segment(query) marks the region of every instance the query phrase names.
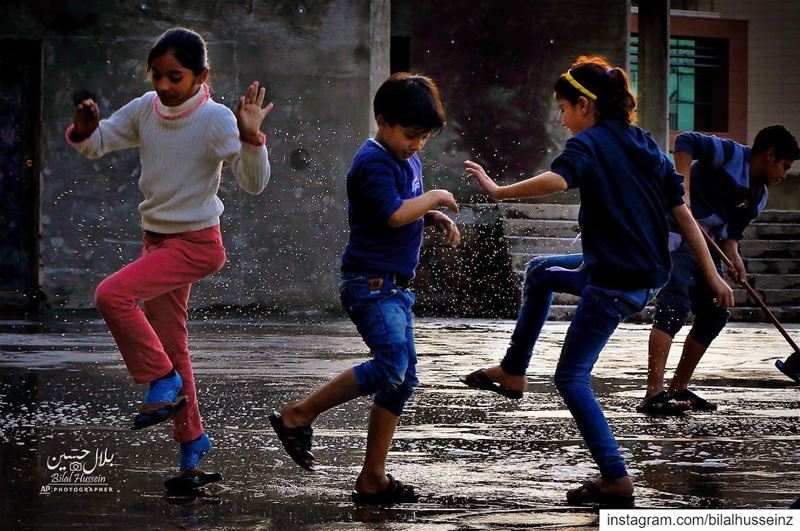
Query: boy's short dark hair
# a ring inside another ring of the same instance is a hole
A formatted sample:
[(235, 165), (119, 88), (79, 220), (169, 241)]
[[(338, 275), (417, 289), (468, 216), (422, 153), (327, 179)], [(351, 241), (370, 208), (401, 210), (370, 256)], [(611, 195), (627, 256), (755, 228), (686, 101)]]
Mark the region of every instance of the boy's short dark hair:
[(759, 154), (765, 152), (771, 148), (775, 148), (775, 159), (792, 161), (800, 159), (800, 148), (796, 139), (786, 128), (781, 125), (773, 125), (761, 129), (756, 136), (752, 148), (752, 154)]
[(424, 132), (441, 130), (445, 123), (445, 112), (441, 102), (439, 90), (431, 79), (425, 76), (403, 72), (397, 72), (385, 80), (375, 94), (373, 105), (375, 118), (381, 116), (391, 127), (398, 124), (407, 127), (412, 127)]

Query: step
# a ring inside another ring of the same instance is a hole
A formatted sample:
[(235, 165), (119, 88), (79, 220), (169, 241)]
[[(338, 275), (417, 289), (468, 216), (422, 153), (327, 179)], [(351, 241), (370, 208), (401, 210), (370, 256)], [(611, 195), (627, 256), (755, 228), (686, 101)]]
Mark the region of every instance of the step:
[[(800, 303), (800, 288), (768, 288), (764, 289), (755, 289), (767, 306), (778, 306), (795, 305)], [(734, 302), (735, 306), (757, 307), (757, 303), (749, 295), (746, 290), (737, 286), (732, 286), (734, 294)], [(577, 304), (579, 297), (567, 294), (563, 294), (555, 293), (553, 303), (556, 304)], [(519, 284), (518, 286), (521, 290), (524, 280), (524, 269), (516, 269), (517, 277)]]
[(800, 240), (800, 224), (790, 223), (753, 223), (747, 227), (744, 233), (744, 238), (750, 240), (756, 239), (769, 240)]
[[(768, 306), (778, 306), (795, 305), (800, 303), (800, 289), (757, 289), (756, 291)], [(734, 290), (734, 300), (736, 305), (747, 306), (756, 306), (755, 301), (750, 298), (747, 292), (744, 289), (738, 288)]]
[(756, 222), (761, 223), (800, 223), (800, 210), (765, 210), (757, 217)]
[(800, 274), (787, 274), (783, 275), (777, 274), (750, 274), (747, 279), (751, 286), (757, 289), (800, 289)]
[(744, 261), (746, 269), (750, 274), (800, 274), (800, 261), (794, 259), (784, 258), (750, 258), (744, 257)]
[(508, 244), (509, 254), (513, 256), (523, 254), (531, 256), (546, 255), (557, 255), (578, 253), (582, 252), (580, 240), (576, 241), (572, 238), (531, 237), (521, 236), (511, 236), (506, 238)]
[[(730, 310), (731, 315), (730, 320), (741, 322), (771, 322), (759, 307), (751, 306), (738, 306)], [(800, 322), (800, 306), (785, 306), (771, 308), (771, 310), (779, 322), (794, 323)], [(791, 348), (786, 344), (787, 353), (791, 353)], [(780, 334), (776, 329), (773, 333)], [(796, 341), (800, 340), (797, 336)], [(796, 333), (791, 335), (797, 335)]]
[(573, 239), (579, 234), (580, 228), (577, 221), (565, 220), (542, 220), (520, 219), (513, 219), (503, 218), (501, 222), (503, 229), (503, 233), (506, 237), (513, 236), (542, 237), (568, 238)]
[[(753, 322), (764, 323), (769, 322), (759, 307), (748, 307), (735, 307), (730, 310), (730, 322)], [(800, 306), (774, 308), (773, 312), (779, 322), (792, 323), (800, 322)], [(575, 305), (558, 305), (554, 304), (551, 308), (549, 320), (571, 320), (575, 310)], [(649, 306), (639, 313), (626, 319), (626, 322), (648, 324), (652, 324), (653, 307)], [(787, 343), (785, 355), (791, 354), (791, 348)], [(769, 333), (780, 334), (777, 330), (766, 332)], [(800, 341), (800, 334), (793, 334), (798, 336), (794, 341)]]
[(752, 258), (800, 258), (800, 240), (742, 240), (739, 244), (739, 252), (743, 257)]
[(542, 204), (502, 203), (498, 205), (501, 218), (519, 219), (556, 220), (577, 220), (580, 205)]

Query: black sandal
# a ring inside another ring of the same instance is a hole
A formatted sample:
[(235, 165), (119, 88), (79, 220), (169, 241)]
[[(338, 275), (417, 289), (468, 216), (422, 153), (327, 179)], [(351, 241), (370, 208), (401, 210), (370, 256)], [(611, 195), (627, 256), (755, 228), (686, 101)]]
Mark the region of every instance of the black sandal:
[(180, 471), (180, 474), (170, 479), (165, 482), (165, 488), (170, 492), (179, 493), (195, 491), (201, 489), (209, 484), (221, 481), (223, 476), (219, 473), (206, 473), (196, 469), (188, 469)]
[(650, 415), (669, 416), (677, 416), (682, 414), (691, 407), (689, 404), (679, 404), (668, 395), (666, 391), (663, 391), (651, 397), (636, 407), (636, 412), (643, 413)]
[(269, 416), (270, 423), (276, 433), (284, 448), (294, 462), (304, 469), (313, 472), (315, 460), (314, 456), (311, 452), (313, 429), (309, 426), (305, 426), (293, 428), (289, 428), (284, 425), (282, 419), (281, 414), (274, 410)]
[(138, 430), (152, 426), (160, 423), (171, 418), (177, 412), (187, 405), (188, 399), (186, 395), (182, 395), (177, 397), (174, 402), (160, 402), (148, 404), (141, 404), (139, 408), (139, 413), (134, 417), (133, 424), (130, 429), (133, 430)]
[(698, 395), (694, 392), (687, 388), (670, 397), (674, 400), (689, 402), (691, 410), (696, 411), (713, 411), (717, 410), (718, 406), (717, 404), (706, 399)]
[(516, 391), (496, 383), (489, 378), (484, 369), (479, 369), (467, 375), (458, 378), (461, 382), (469, 387), (476, 389), (492, 391), (511, 399), (518, 400), (522, 398), (523, 394), (521, 391)]
[(797, 356), (796, 354), (791, 354), (785, 361), (781, 360), (776, 360), (775, 365), (777, 369), (796, 383), (800, 383), (800, 363), (796, 360)]
[(635, 496), (631, 496), (603, 493), (593, 481), (587, 481), (580, 487), (567, 491), (567, 503), (572, 506), (581, 506), (588, 505), (609, 508), (634, 508)]
[(352, 493), (352, 499), (354, 503), (361, 505), (387, 505), (399, 503), (413, 503), (419, 501), (419, 495), (415, 493), (413, 486), (404, 484), (402, 482), (395, 480), (391, 474), (386, 474), (390, 484), (382, 491), (375, 493), (361, 493), (354, 490)]

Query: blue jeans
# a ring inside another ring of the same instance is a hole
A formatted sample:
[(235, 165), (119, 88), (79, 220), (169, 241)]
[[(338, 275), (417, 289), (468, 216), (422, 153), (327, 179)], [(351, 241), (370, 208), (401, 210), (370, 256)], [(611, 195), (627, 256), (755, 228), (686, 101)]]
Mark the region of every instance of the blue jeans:
[[(659, 294), (656, 302), (653, 327), (662, 331), (673, 337), (680, 331), (687, 319), (690, 311), (694, 314), (695, 318), (689, 335), (700, 344), (708, 347), (726, 325), (730, 314), (729, 310), (718, 306), (713, 303), (714, 295), (707, 283), (694, 256), (684, 241), (679, 248), (671, 253), (672, 267), (669, 281)], [(721, 259), (712, 251), (712, 256), (718, 272), (722, 276)]]
[(340, 288), (341, 302), (370, 351), (372, 359), (354, 367), (355, 379), (359, 390), (363, 395), (374, 394), (374, 403), (398, 416), (402, 414), (405, 404), (411, 396), (418, 381), (416, 374), (417, 357), (414, 345), (412, 308), (415, 298), (411, 291), (394, 285), (391, 275), (380, 273), (343, 273)]
[[(623, 319), (643, 309), (656, 290), (645, 289), (625, 291), (598, 287), (590, 284), (586, 269), (578, 271), (584, 257), (580, 254), (546, 257), (538, 257), (531, 261), (526, 272), (522, 305), (510, 343), (501, 366), (507, 374), (524, 375), (529, 364), (535, 343), (547, 318), (554, 291), (582, 296), (567, 332), (554, 378), (556, 387), (564, 400), (605, 479), (615, 479), (628, 475), (616, 442), (590, 387), (591, 371), (608, 339)], [(548, 270), (556, 266), (564, 270)]]

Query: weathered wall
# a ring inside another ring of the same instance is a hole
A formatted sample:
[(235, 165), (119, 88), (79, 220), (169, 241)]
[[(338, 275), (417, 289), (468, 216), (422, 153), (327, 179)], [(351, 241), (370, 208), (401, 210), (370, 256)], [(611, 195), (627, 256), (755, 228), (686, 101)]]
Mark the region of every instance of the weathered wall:
[[(145, 73), (145, 57), (156, 36), (170, 27), (183, 24), (200, 32), (209, 43), (215, 100), (232, 103), (253, 78), (266, 83), (275, 108), (265, 125), (274, 175), (264, 194), (254, 197), (240, 191), (227, 173), (219, 194), (226, 206), (222, 227), (230, 260), (223, 270), (195, 287), (191, 306), (246, 305), (304, 308), (336, 308), (339, 257), (347, 236), (345, 174), (354, 152), (371, 130), (371, 91), (385, 71), (389, 0), (310, 0), (299, 2), (236, 0), (34, 1), (0, 3), (0, 14), (10, 23), (0, 30), (0, 39), (27, 39), (42, 43), (41, 131), (36, 162), (40, 179), (41, 289), (50, 308), (91, 308), (94, 287), (103, 278), (137, 257), (140, 251), (138, 164), (137, 150), (120, 151), (93, 162), (83, 159), (63, 142), (63, 133), (71, 119), (71, 93), (83, 87), (96, 92), (103, 117), (150, 88)], [(577, 54), (602, 53), (618, 64), (625, 64), (629, 2), (560, 1), (430, 2), (399, 0), (391, 3), (391, 33), (411, 36), (411, 68), (433, 75), (441, 87), (451, 123), (423, 152), (427, 187), (450, 187), (462, 201), (478, 199), (477, 188), (463, 180), (463, 160), (470, 157), (486, 164), (490, 172), (511, 181), (545, 168), (569, 135), (559, 124), (551, 84)], [(560, 200), (574, 202), (576, 198), (566, 193)]]
[[(463, 161), (469, 158), (479, 162), (504, 185), (546, 170), (571, 134), (562, 126), (553, 94), (553, 83), (579, 54), (604, 54), (614, 64), (626, 66), (629, 35), (629, 2), (622, 0), (598, 2), (593, 0), (545, 1), (500, 0), (491, 2), (403, 0), (392, 3), (392, 36), (409, 37), (409, 68), (431, 76), (440, 87), (449, 121), (442, 134), (432, 139), (421, 154), (427, 188), (447, 188), (463, 203), (485, 203), (476, 185), (466, 180)], [(495, 211), (469, 207), (457, 218), (464, 236), (461, 248), (454, 250), (441, 245), (439, 238), (429, 236), (424, 243), (415, 288), (418, 292), (417, 313), (498, 316), (510, 317), (519, 304), (518, 279), (512, 268)], [(530, 202), (579, 203), (576, 190)]]
[[(747, 119), (748, 123), (747, 140), (751, 144), (760, 129), (773, 124), (781, 124), (788, 128), (796, 137), (800, 138), (800, 56), (797, 51), (800, 46), (800, 2), (793, 0), (761, 0), (757, 2), (746, 0), (715, 0), (711, 7), (724, 18), (748, 20), (748, 100)], [(788, 179), (770, 189), (768, 208), (783, 209), (800, 209), (800, 162), (796, 161), (793, 165)]]
[(101, 279), (137, 257), (140, 251), (138, 151), (117, 152), (95, 161), (86, 161), (64, 143), (63, 133), (71, 119), (71, 93), (82, 87), (96, 92), (103, 117), (150, 88), (146, 76), (146, 56), (156, 36), (170, 27), (183, 24), (203, 34), (209, 45), (214, 99), (232, 105), (250, 81), (257, 79), (265, 83), (275, 107), (262, 128), (267, 134), (273, 176), (264, 194), (254, 197), (240, 191), (227, 171), (219, 194), (225, 205), (222, 226), (230, 260), (223, 270), (194, 288), (192, 307), (258, 304), (299, 307), (335, 306), (339, 256), (346, 237), (345, 173), (355, 149), (368, 136), (370, 117), (370, 4), (364, 0), (250, 1), (91, 0), (56, 2), (39, 0), (1, 4), (3, 20), (15, 22), (0, 29), (0, 39), (30, 39), (42, 41), (43, 61), (40, 152), (41, 287), (50, 308), (91, 308), (94, 287)]
[[(442, 134), (430, 141), (422, 154), (428, 188), (444, 187), (455, 191), (465, 201), (478, 201), (476, 185), (464, 185), (463, 161), (468, 158), (484, 164), (490, 175), (501, 176), (502, 182), (512, 182), (547, 169), (552, 159), (560, 150), (570, 133), (561, 126), (553, 94), (553, 83), (579, 54), (604, 54), (612, 63), (625, 66), (627, 57), (629, 2), (624, 0), (598, 2), (591, 0), (500, 0), (491, 2), (403, 0), (392, 3), (392, 36), (410, 36), (410, 69), (433, 76), (441, 89), (449, 122)], [(570, 193), (545, 199), (551, 201), (577, 202), (577, 196)]]

